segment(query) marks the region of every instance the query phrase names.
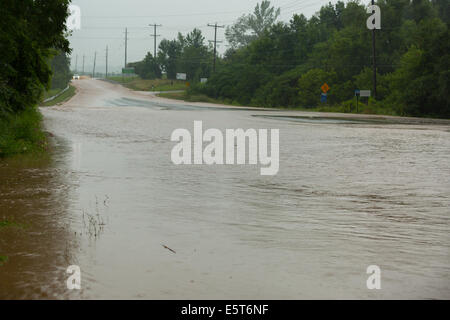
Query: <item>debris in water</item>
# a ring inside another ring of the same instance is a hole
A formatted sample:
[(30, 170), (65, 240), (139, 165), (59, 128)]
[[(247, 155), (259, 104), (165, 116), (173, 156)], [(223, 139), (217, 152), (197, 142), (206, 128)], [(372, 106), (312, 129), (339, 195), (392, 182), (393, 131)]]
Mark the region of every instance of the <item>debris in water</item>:
[(164, 245), (162, 245), (164, 248), (174, 253), (175, 254), (177, 253), (172, 249)]

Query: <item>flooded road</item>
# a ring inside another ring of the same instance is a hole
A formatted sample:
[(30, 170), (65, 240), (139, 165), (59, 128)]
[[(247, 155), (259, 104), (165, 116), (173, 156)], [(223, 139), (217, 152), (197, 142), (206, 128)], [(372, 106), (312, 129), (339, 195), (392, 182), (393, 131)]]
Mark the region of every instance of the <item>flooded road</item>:
[[(222, 108), (209, 105), (178, 102), (157, 98), (146, 93), (132, 92), (120, 86), (97, 80), (76, 81), (79, 93), (65, 105), (43, 109), (46, 129), (54, 135), (55, 152), (49, 160), (23, 168), (7, 162), (0, 165), (0, 217), (15, 219), (29, 226), (0, 229), (0, 254), (8, 254), (9, 260), (0, 270), (0, 298), (59, 298), (194, 299), (279, 299), (418, 298), (435, 299), (450, 298), (450, 125), (390, 124), (366, 122), (290, 118), (309, 114), (297, 112)], [(257, 166), (175, 166), (169, 157), (175, 143), (169, 139), (174, 129), (185, 128), (192, 131), (194, 120), (202, 120), (204, 128), (280, 129), (280, 170), (277, 176), (261, 176)], [(66, 267), (77, 264), (81, 269), (82, 291), (69, 291), (66, 287)], [(381, 267), (381, 290), (368, 290), (366, 269), (370, 264)]]

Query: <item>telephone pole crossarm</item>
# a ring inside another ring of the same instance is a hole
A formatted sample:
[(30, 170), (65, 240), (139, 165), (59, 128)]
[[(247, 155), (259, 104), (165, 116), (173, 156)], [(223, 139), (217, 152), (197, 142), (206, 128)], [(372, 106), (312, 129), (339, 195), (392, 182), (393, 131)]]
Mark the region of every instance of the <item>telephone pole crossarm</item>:
[(217, 49), (217, 42), (218, 44), (217, 37), (217, 29), (220, 28), (225, 28), (225, 26), (219, 26), (216, 21), (216, 23), (214, 25), (212, 24), (208, 24), (208, 27), (213, 27), (215, 29), (214, 44), (214, 57), (213, 68), (213, 72), (215, 72), (216, 68)]
[(157, 40), (157, 37), (159, 37), (162, 35), (158, 35), (157, 32), (157, 27), (162, 27), (162, 25), (160, 24), (151, 24), (148, 26), (154, 27), (154, 34), (150, 35), (150, 36), (154, 38), (154, 58), (156, 58), (157, 52), (157, 48), (156, 44)]

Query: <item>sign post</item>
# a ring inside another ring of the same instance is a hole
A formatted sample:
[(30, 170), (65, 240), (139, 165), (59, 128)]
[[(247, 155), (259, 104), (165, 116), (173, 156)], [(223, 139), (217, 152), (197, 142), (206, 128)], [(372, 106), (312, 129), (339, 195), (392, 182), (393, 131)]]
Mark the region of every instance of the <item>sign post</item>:
[(371, 90), (362, 90), (356, 89), (355, 91), (356, 101), (357, 99), (356, 108), (356, 112), (358, 113), (359, 102), (359, 98), (362, 97), (370, 97), (371, 95)]
[(356, 89), (358, 90), (355, 90), (356, 104), (356, 113), (358, 113), (358, 107), (360, 94), (360, 90)]
[(330, 89), (330, 88), (327, 83), (324, 83), (321, 87), (321, 89), (323, 93), (321, 95), (321, 103), (326, 103), (327, 101), (327, 93)]

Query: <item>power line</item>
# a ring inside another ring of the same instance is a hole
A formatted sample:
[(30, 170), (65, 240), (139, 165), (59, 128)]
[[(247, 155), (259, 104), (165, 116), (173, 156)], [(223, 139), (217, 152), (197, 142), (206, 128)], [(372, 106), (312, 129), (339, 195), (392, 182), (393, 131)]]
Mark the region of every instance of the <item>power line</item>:
[(127, 16), (114, 16), (110, 15), (106, 16), (83, 16), (83, 18), (107, 19), (114, 18), (114, 19), (119, 18), (147, 18), (168, 17), (174, 17), (195, 16), (211, 15), (228, 14), (232, 14), (241, 13), (244, 11), (240, 10), (238, 11), (224, 11), (220, 12), (198, 13), (191, 13), (171, 14), (149, 15), (145, 15), (137, 16), (139, 15)]
[(95, 74), (96, 62), (96, 53), (95, 51), (94, 60), (93, 70), (93, 74), (92, 78), (95, 78)]
[(106, 46), (106, 70), (105, 75), (106, 73), (105, 78), (109, 77), (108, 76), (108, 46)]
[(156, 33), (157, 27), (162, 27), (162, 25), (153, 24), (153, 25), (150, 24), (149, 26), (153, 26), (154, 28), (154, 34), (150, 36), (154, 37), (154, 58), (156, 58), (156, 54), (157, 50), (156, 43), (157, 37), (161, 36), (162, 35), (157, 35)]
[(300, 10), (308, 8), (316, 5), (315, 1), (314, 3), (309, 3), (311, 4), (303, 3), (306, 4), (298, 7), (291, 7), (290, 10), (286, 11), (287, 12), (282, 12), (282, 15), (288, 15), (299, 12)]
[(214, 73), (216, 69), (216, 65), (217, 49), (216, 51), (217, 43), (217, 29), (220, 28), (225, 28), (225, 26), (219, 26), (216, 21), (216, 23), (214, 25), (208, 24), (209, 27), (214, 27), (215, 31), (214, 42), (214, 58), (213, 67), (213, 71)]
[[(376, 99), (377, 93), (377, 69), (376, 50), (376, 43), (375, 32), (375, 28), (373, 28), (372, 33), (373, 61), (373, 95), (374, 99)], [(374, 5), (374, 0), (372, 0), (372, 5)]]
[(125, 28), (125, 63), (124, 68), (128, 67), (127, 66), (127, 51), (128, 35), (128, 30), (129, 29)]

